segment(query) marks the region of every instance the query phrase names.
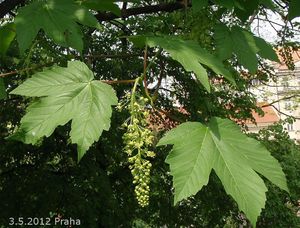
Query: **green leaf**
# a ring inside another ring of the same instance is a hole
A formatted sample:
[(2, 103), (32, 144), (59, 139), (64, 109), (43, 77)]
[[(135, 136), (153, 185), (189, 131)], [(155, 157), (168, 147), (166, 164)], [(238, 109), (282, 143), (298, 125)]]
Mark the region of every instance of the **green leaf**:
[[(288, 189), (285, 176), (281, 168), (279, 162), (275, 158), (271, 156), (270, 152), (260, 143), (256, 140), (252, 138), (248, 137), (244, 134), (242, 134), (239, 126), (231, 121), (223, 119), (217, 118), (213, 118), (210, 123), (210, 128), (216, 130), (221, 137), (223, 141), (229, 144), (234, 145), (235, 149), (244, 155), (248, 162), (255, 171), (261, 174), (271, 181), (272, 183), (276, 185), (280, 188), (288, 192)], [(218, 126), (218, 129), (215, 127)]]
[(224, 60), (229, 58), (232, 56), (233, 48), (233, 44), (231, 36), (231, 31), (226, 26), (222, 24), (218, 24), (215, 28), (215, 32), (214, 36), (216, 43), (216, 49), (217, 55), (219, 59)]
[(93, 74), (85, 64), (79, 61), (69, 62), (67, 68), (56, 67), (34, 75), (10, 93), (32, 97), (42, 97), (30, 105), (27, 109), (26, 115), (22, 118), (19, 132), (24, 135), (18, 138), (26, 143), (34, 144), (40, 139), (45, 136), (47, 137), (51, 135), (57, 126), (64, 125), (72, 119), (70, 137), (73, 143), (78, 144), (78, 159), (80, 160), (85, 153), (94, 142), (98, 140), (101, 135), (103, 130), (108, 130), (110, 126), (110, 119), (112, 112), (111, 105), (117, 105), (117, 98), (111, 86), (99, 81), (93, 80)]
[(170, 166), (171, 174), (173, 177), (173, 185), (175, 189), (175, 203), (178, 201), (194, 194), (207, 184), (210, 172), (213, 168), (221, 181), (227, 193), (231, 195), (237, 203), (239, 207), (246, 215), (255, 227), (256, 220), (265, 204), (266, 198), (265, 193), (267, 189), (262, 179), (257, 173), (262, 175), (281, 188), (288, 191), (285, 176), (278, 162), (259, 142), (244, 135), (240, 130), (239, 126), (232, 121), (213, 117), (207, 126), (196, 122), (187, 122), (170, 131), (159, 141), (158, 146), (162, 145), (173, 144), (173, 148), (166, 160)]
[(238, 27), (234, 26), (231, 30), (223, 24), (218, 24), (215, 28), (215, 32), (214, 37), (216, 41), (216, 51), (219, 58), (223, 60), (230, 58), (233, 52), (235, 53), (240, 64), (247, 68), (251, 72), (255, 72), (257, 68), (258, 61), (257, 60), (256, 53), (258, 52), (258, 48), (256, 47), (254, 39), (249, 32)]
[(0, 56), (3, 55), (5, 55), (11, 43), (14, 39), (16, 34), (15, 29), (15, 24), (11, 23), (8, 23), (1, 27), (0, 28)]
[(171, 174), (173, 178), (175, 190), (175, 197), (174, 202), (176, 203), (179, 201), (197, 193), (202, 187), (208, 183), (209, 177), (213, 163), (213, 156), (209, 156), (212, 149), (213, 143), (211, 138), (209, 135), (209, 129), (198, 123), (186, 122), (188, 123), (182, 124), (168, 133), (159, 142), (158, 146), (162, 145), (173, 144), (173, 150), (167, 158), (166, 161), (170, 166)]
[(257, 55), (258, 54), (263, 58), (269, 59), (273, 61), (279, 61), (277, 56), (271, 45), (261, 38), (256, 37), (251, 33), (246, 30), (234, 25), (231, 30), (223, 24), (218, 24), (215, 28), (215, 32), (214, 36), (216, 43), (216, 48), (217, 56), (222, 60), (230, 58), (233, 52), (236, 54), (238, 62), (246, 68), (252, 73), (256, 72), (258, 64), (258, 60)]
[(254, 36), (255, 41), (256, 45), (257, 46), (259, 50), (258, 54), (263, 58), (265, 58), (274, 61), (279, 62), (279, 61), (278, 57), (271, 44), (267, 43), (264, 39), (257, 37)]
[(116, 3), (116, 1), (112, 0), (87, 0), (82, 3), (88, 8), (99, 11), (109, 11), (119, 16), (121, 15), (121, 11), (119, 7)]
[(0, 78), (0, 100), (3, 99), (5, 99), (7, 97), (6, 90), (4, 83), (4, 82), (3, 78)]
[(82, 33), (79, 25), (77, 22), (85, 25), (98, 28), (99, 25), (95, 17), (83, 6), (78, 5), (69, 0), (49, 0), (45, 1), (34, 1), (28, 5), (25, 6), (20, 9), (15, 19), (17, 38), (21, 52), (23, 53), (30, 46), (40, 29), (43, 29), (46, 34), (58, 44), (62, 46), (75, 48), (80, 51), (83, 49)]
[(237, 56), (238, 61), (252, 73), (255, 73), (257, 69), (258, 65), (258, 60), (256, 54), (257, 54), (259, 50), (256, 45), (253, 35), (249, 32), (239, 27), (235, 26), (232, 29), (232, 36), (231, 34), (233, 45), (233, 49)]
[(300, 16), (300, 1), (298, 0), (291, 0), (290, 4), (289, 5), (288, 17), (290, 21), (291, 20), (295, 18)]
[(236, 15), (244, 22), (258, 9), (259, 4), (259, 0), (250, 0), (252, 1), (244, 0), (235, 0), (235, 5), (239, 5), (242, 7), (236, 7), (235, 10)]
[(206, 66), (213, 70), (216, 74), (220, 74), (234, 84), (235, 82), (231, 74), (217, 58), (199, 46), (196, 42), (192, 41), (186, 41), (176, 37), (170, 36), (159, 37), (157, 36), (135, 36), (130, 38), (130, 40), (139, 45), (142, 43), (152, 47), (158, 46), (162, 48), (169, 53), (172, 58), (180, 63), (184, 67), (186, 71), (196, 73), (197, 78), (208, 91), (210, 91), (210, 87), (207, 72), (205, 68), (201, 64)]

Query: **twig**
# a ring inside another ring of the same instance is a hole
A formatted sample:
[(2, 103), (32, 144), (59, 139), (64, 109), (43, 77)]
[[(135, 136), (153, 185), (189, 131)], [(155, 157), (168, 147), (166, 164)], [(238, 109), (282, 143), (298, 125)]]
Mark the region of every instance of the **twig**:
[(295, 117), (291, 115), (285, 113), (279, 110), (276, 106), (273, 105), (269, 105), (271, 106), (279, 113), (285, 116), (290, 117), (295, 119), (300, 120), (300, 118), (299, 117)]
[(48, 63), (32, 67), (26, 68), (19, 70), (17, 70), (5, 73), (0, 74), (0, 78), (3, 78), (8, 76), (12, 76), (20, 73), (27, 72), (31, 70), (35, 70), (49, 65), (55, 62), (51, 62), (49, 63)]
[[(37, 69), (41, 67), (46, 66), (44, 65), (41, 66), (33, 67), (17, 71), (14, 71), (6, 73), (0, 74), (0, 78), (3, 77), (15, 75), (25, 71), (25, 72), (31, 70)], [(135, 81), (135, 79), (132, 79), (128, 80), (101, 80), (101, 82), (109, 84), (127, 84), (134, 83)]]
[(266, 107), (271, 106), (274, 104), (284, 100), (288, 100), (295, 97), (299, 97), (300, 95), (300, 94), (296, 94), (286, 97), (281, 98), (270, 103), (265, 105), (260, 106), (262, 107)]
[[(269, 22), (271, 26), (272, 26), (275, 31), (276, 31), (278, 30), (274, 28), (273, 25), (274, 24), (281, 27), (286, 27), (286, 25), (283, 25), (273, 21), (269, 19), (268, 19), (267, 15), (265, 15), (266, 19), (262, 18), (258, 18), (257, 16), (257, 20), (260, 20), (264, 21)], [(289, 28), (292, 30), (298, 32), (300, 32), (300, 30), (298, 30), (293, 28)]]
[(150, 100), (150, 101), (152, 100), (150, 95), (149, 92), (147, 82), (147, 55), (148, 49), (146, 44), (144, 52), (144, 61), (143, 68), (144, 66), (143, 76), (144, 88), (146, 95)]
[(287, 5), (285, 5), (285, 6), (281, 4), (281, 3), (276, 0), (274, 0), (275, 3), (282, 8), (285, 9), (287, 8)]
[(100, 80), (101, 82), (109, 84), (130, 84), (135, 82), (137, 80), (135, 79), (132, 79), (128, 80)]
[(6, 73), (0, 74), (0, 78), (3, 78), (7, 76), (15, 75), (19, 73), (19, 71), (10, 71), (12, 72), (8, 72)]
[(140, 56), (143, 54), (141, 53), (127, 53), (125, 54), (96, 54), (88, 55), (84, 56), (87, 58), (96, 59), (103, 59), (108, 58), (112, 59), (117, 58), (122, 58), (127, 59), (125, 58), (134, 57)]
[[(136, 57), (141, 56), (141, 53), (129, 53), (125, 54), (98, 54), (88, 55), (84, 56), (87, 58), (96, 59), (104, 59), (108, 58), (112, 59), (117, 58), (123, 58), (125, 59), (131, 57)], [(21, 73), (31, 70), (34, 70), (45, 66), (49, 66), (48, 65), (55, 62), (51, 62), (51, 63), (49, 63), (33, 67), (21, 69), (22, 70), (16, 70), (9, 72), (0, 74), (0, 78), (3, 77), (12, 76)]]
[(119, 28), (126, 34), (133, 34), (133, 30), (132, 32), (128, 27), (127, 29), (126, 25), (119, 21), (115, 20), (113, 20), (109, 21), (109, 22)]
[(100, 21), (109, 21), (118, 18), (127, 18), (131, 16), (134, 16), (144, 14), (148, 14), (160, 12), (160, 11), (165, 12), (173, 12), (173, 11), (186, 8), (184, 3), (180, 2), (175, 2), (173, 3), (161, 3), (156, 5), (152, 5), (141, 7), (132, 8), (124, 9), (121, 10), (121, 15), (115, 15), (114, 13), (108, 12), (104, 12), (106, 13), (99, 12), (96, 16), (96, 18)]

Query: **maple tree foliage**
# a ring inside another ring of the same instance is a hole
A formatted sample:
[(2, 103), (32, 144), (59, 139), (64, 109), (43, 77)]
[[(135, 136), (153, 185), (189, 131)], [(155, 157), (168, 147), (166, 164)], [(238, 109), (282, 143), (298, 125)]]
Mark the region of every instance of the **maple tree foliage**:
[[(39, 216), (50, 216), (77, 217), (84, 220), (85, 227), (112, 227), (142, 224), (179, 226), (183, 225), (210, 226), (230, 222), (233, 215), (242, 215), (243, 221), (255, 227), (262, 211), (266, 204), (268, 187), (279, 188), (281, 194), (290, 194), (289, 183), (275, 153), (257, 139), (247, 136), (233, 120), (242, 123), (251, 118), (252, 109), (259, 110), (255, 104), (255, 98), (248, 91), (252, 79), (267, 80), (258, 76), (270, 77), (269, 61), (279, 61), (273, 45), (252, 33), (250, 26), (254, 18), (272, 12), (281, 16), (287, 22), (283, 28), (281, 44), (287, 45), (287, 38), (294, 36), (293, 32), (286, 34), (289, 23), (300, 26), (292, 20), (300, 15), (299, 1), (245, 0), (160, 1), (74, 0), (34, 0), (30, 1), (4, 1), (0, 3), (0, 59), (0, 98), (3, 105), (1, 112), (14, 114), (1, 116), (1, 149), (3, 160), (0, 167), (2, 194), (6, 195), (8, 188), (3, 183), (18, 184), (18, 178), (31, 173), (36, 178), (20, 181), (20, 190), (28, 183), (34, 188), (39, 185), (46, 185), (44, 178), (49, 178), (56, 188), (63, 186), (62, 190), (46, 192), (47, 197), (54, 201), (40, 209)], [(17, 190), (13, 193), (23, 201), (13, 216), (9, 215), (10, 209), (0, 220), (6, 226), (10, 217), (33, 216), (31, 210), (26, 207), (31, 198), (43, 203), (43, 193), (28, 191), (28, 199)], [(229, 206), (208, 204), (200, 216), (189, 219), (184, 210), (196, 213), (194, 209), (207, 200), (216, 200), (219, 196)], [(167, 207), (181, 215), (175, 219), (161, 211)], [(70, 206), (67, 202), (68, 197), (81, 203), (78, 208)], [(166, 131), (167, 122), (174, 121), (175, 128)], [(13, 175), (16, 180), (8, 182), (8, 175)], [(214, 211), (214, 207), (224, 209), (223, 213)], [(112, 221), (111, 214), (121, 214)], [(90, 196), (93, 201), (92, 208), (88, 202)], [(166, 193), (168, 202), (161, 200)], [(90, 215), (83, 213), (88, 206)], [(212, 210), (215, 215), (204, 216)], [(3, 204), (8, 208), (7, 197)], [(192, 203), (198, 206), (188, 208)], [(136, 210), (136, 216), (129, 211)]]

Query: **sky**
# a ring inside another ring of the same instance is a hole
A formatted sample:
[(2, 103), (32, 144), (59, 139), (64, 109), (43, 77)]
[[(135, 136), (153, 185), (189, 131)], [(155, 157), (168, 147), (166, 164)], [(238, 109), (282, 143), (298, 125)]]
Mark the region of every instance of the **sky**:
[[(284, 24), (283, 20), (281, 18), (278, 14), (273, 13), (272, 11), (268, 11), (268, 19), (273, 22), (274, 23), (272, 23), (265, 21), (264, 22), (265, 18), (264, 16), (260, 16), (262, 20), (259, 20), (255, 19), (252, 24), (251, 28), (252, 30), (255, 34), (271, 43), (273, 43), (279, 40), (279, 38), (276, 31), (274, 30), (280, 30)], [(293, 41), (297, 41), (300, 42), (300, 30), (295, 33), (297, 34), (293, 40)], [(300, 18), (298, 17), (293, 20), (293, 22), (300, 22)]]

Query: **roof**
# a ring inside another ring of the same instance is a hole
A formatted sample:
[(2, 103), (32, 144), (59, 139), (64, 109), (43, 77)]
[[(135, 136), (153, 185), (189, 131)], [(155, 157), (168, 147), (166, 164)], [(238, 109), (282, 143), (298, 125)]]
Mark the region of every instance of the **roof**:
[[(262, 109), (264, 113), (264, 116), (260, 116), (259, 114), (254, 111), (253, 110), (252, 114), (257, 124), (264, 124), (262, 123), (268, 124), (266, 123), (272, 124), (279, 121), (280, 119), (275, 109), (271, 106), (265, 106), (268, 104), (264, 102), (260, 103), (258, 103), (258, 107), (259, 105)], [(262, 107), (263, 106), (265, 107)]]

